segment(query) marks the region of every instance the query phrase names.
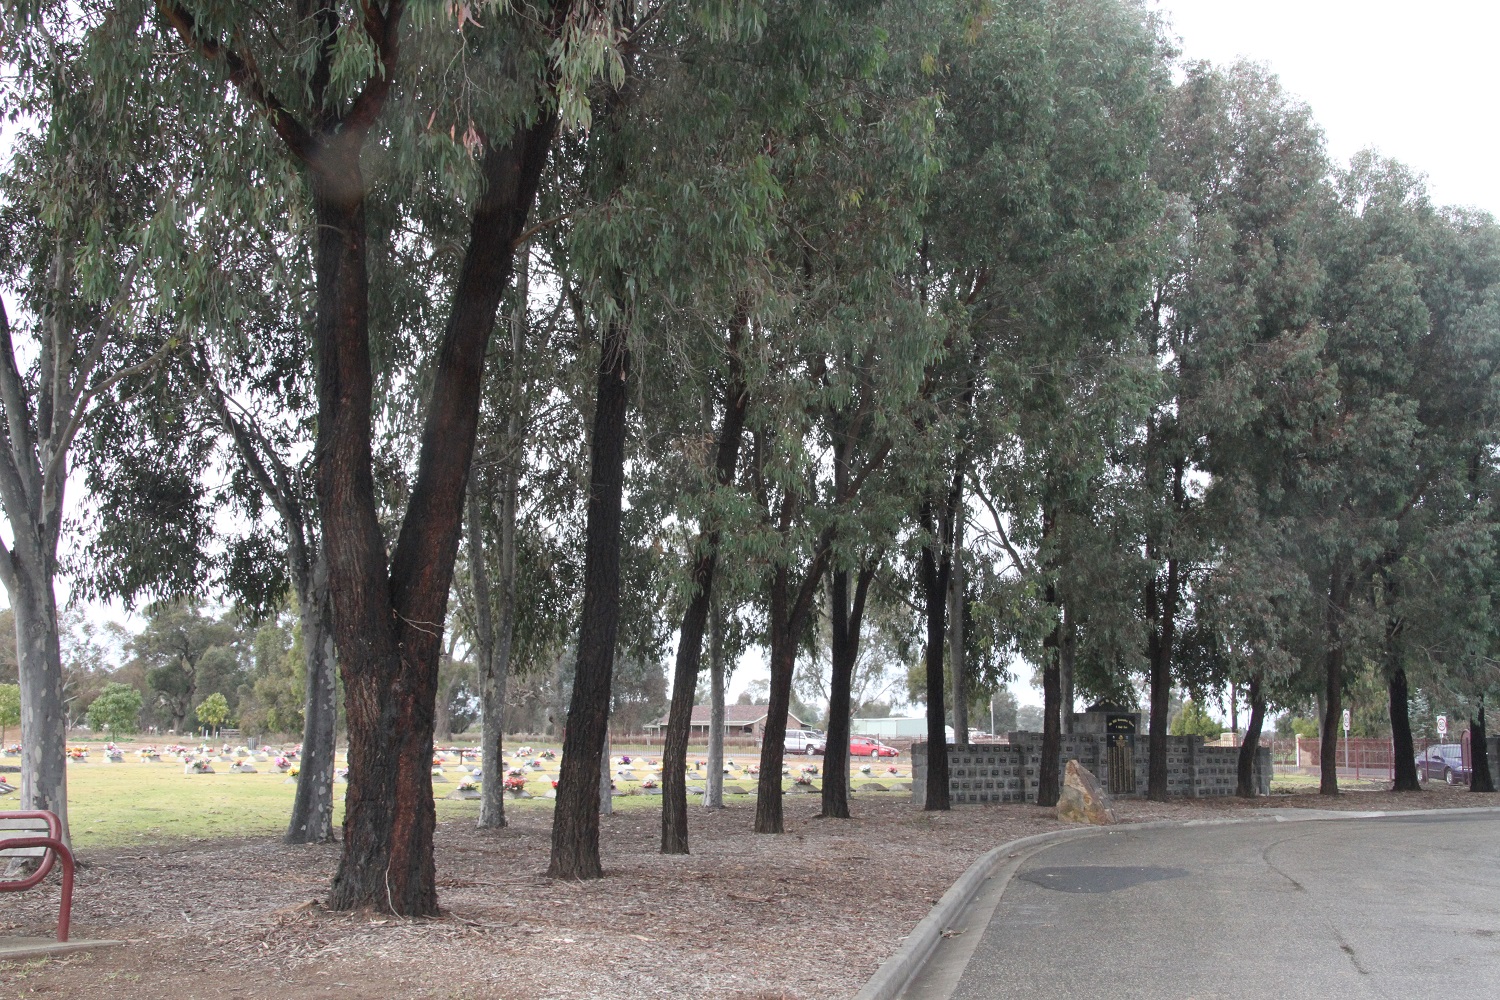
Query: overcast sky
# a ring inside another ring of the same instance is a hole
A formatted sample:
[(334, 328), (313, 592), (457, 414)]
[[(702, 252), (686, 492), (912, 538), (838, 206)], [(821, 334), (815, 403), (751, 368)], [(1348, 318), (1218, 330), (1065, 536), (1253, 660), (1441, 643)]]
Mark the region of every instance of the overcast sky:
[(1428, 175), (1431, 194), (1435, 203), (1477, 206), (1500, 216), (1500, 184), (1495, 171), (1497, 139), (1495, 100), (1500, 90), (1500, 61), (1494, 49), (1500, 38), (1500, 4), (1492, 0), (1429, 0), (1425, 3), (1355, 0), (1148, 0), (1150, 6), (1168, 15), (1186, 57), (1226, 63), (1242, 57), (1267, 65), (1291, 92), (1307, 102), (1327, 135), (1329, 152), (1340, 161), (1369, 146)]

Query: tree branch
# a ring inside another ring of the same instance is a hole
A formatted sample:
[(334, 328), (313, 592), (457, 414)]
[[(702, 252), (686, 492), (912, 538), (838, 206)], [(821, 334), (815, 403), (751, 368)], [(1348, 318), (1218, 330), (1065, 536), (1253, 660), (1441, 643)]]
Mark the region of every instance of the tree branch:
[[(39, 460), (30, 420), (31, 416), (28, 397), (17, 366), (9, 319), (2, 298), (0, 298), (0, 404), (4, 405), (10, 448), (8, 457), (19, 478), (21, 461), (24, 456), (34, 467)], [(23, 489), (21, 494), (31, 503), (30, 491)], [(24, 478), (17, 481), (24, 483)]]
[(269, 87), (252, 60), (225, 46), (216, 39), (200, 33), (195, 19), (182, 5), (171, 0), (158, 0), (158, 10), (187, 46), (197, 51), (211, 62), (222, 62), (226, 68), (228, 81), (271, 120), (272, 125), (294, 156), (305, 162), (310, 161), (318, 148), (318, 141)]

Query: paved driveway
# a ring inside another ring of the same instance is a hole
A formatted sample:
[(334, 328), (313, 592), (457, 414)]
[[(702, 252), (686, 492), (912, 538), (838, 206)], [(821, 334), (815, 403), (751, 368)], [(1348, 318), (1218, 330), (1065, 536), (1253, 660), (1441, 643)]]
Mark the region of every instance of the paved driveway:
[(1012, 880), (993, 879), (905, 995), (910, 1000), (999, 1000), (1017, 998), (1222, 1000), (1313, 997), (1323, 1000), (1347, 998), (1500, 997), (1500, 814), (1210, 826), (1132, 831), (1127, 827), (1042, 849), (1021, 859)]

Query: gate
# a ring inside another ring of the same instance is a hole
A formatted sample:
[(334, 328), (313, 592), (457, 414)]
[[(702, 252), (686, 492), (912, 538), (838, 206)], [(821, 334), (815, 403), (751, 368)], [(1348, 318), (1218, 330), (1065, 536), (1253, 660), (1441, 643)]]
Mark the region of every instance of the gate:
[(1108, 792), (1113, 795), (1126, 794), (1136, 794), (1136, 774), (1133, 759), (1133, 748), (1129, 737), (1117, 735), (1112, 738), (1108, 751)]

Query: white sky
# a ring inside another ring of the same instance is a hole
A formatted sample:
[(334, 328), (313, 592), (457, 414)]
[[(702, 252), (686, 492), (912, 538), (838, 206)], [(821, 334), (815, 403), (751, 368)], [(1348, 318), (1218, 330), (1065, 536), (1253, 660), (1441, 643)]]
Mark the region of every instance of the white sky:
[(1469, 205), (1500, 215), (1500, 184), (1494, 169), (1500, 149), (1494, 102), (1500, 89), (1500, 61), (1494, 49), (1500, 38), (1500, 4), (1492, 0), (1429, 0), (1425, 3), (1358, 0), (1149, 0), (1150, 7), (1168, 15), (1185, 57), (1226, 63), (1242, 57), (1268, 65), (1289, 91), (1307, 102), (1326, 133), (1330, 155), (1344, 161), (1362, 148), (1372, 147), (1427, 175), (1434, 203)]

